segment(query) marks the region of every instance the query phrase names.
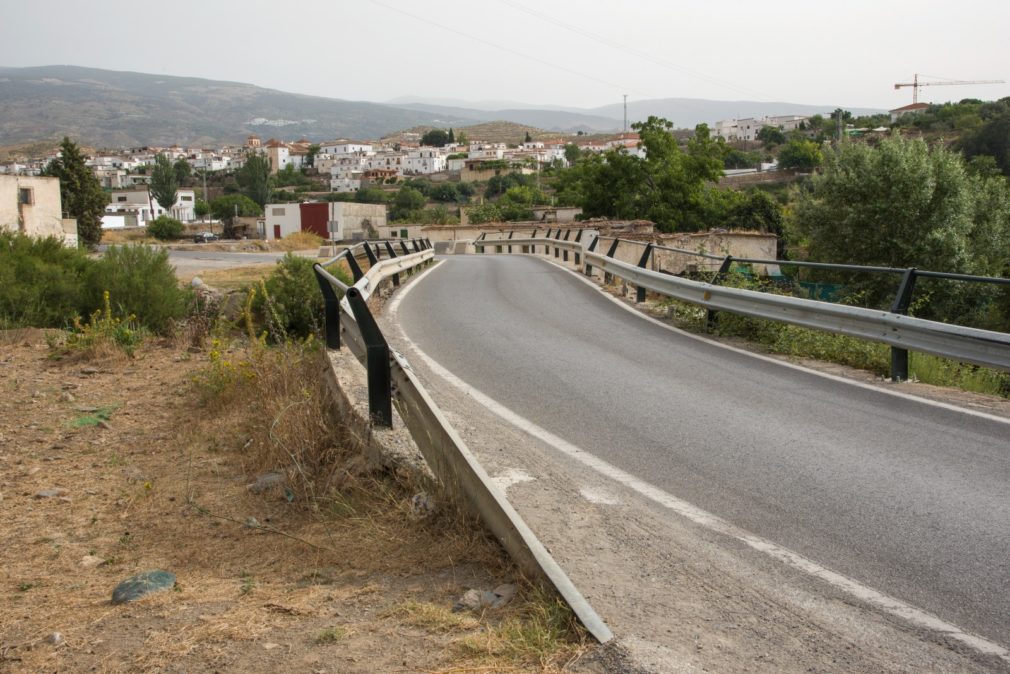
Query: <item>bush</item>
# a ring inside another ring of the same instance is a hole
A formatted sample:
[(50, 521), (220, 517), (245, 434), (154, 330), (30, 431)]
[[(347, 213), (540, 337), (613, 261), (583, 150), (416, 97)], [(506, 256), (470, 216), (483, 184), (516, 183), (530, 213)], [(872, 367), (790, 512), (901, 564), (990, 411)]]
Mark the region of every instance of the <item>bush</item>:
[(313, 260), (295, 255), (289, 252), (278, 263), (276, 267), (255, 292), (253, 307), (254, 312), (267, 332), (269, 339), (275, 343), (282, 343), (291, 338), (302, 338), (321, 335), (323, 308), (323, 298), (313, 271)]
[(186, 316), (189, 292), (180, 288), (166, 251), (144, 246), (111, 246), (102, 257), (92, 263), (85, 276), (84, 283), (85, 310), (80, 314), (89, 316), (95, 311), (102, 310), (104, 305), (103, 295), (107, 292), (111, 294), (114, 312), (121, 315), (134, 315), (139, 324), (158, 334), (166, 334), (172, 330), (175, 321)]
[(110, 350), (119, 349), (132, 358), (136, 349), (144, 339), (146, 331), (136, 323), (135, 315), (117, 317), (113, 314), (109, 291), (103, 294), (103, 309), (93, 312), (88, 323), (82, 324), (79, 319), (75, 319), (74, 328), (66, 338), (63, 350), (68, 353), (76, 352), (88, 358), (102, 355)]
[(159, 240), (171, 240), (181, 238), (184, 231), (184, 226), (182, 222), (178, 220), (165, 215), (162, 215), (147, 224), (147, 230), (153, 237)]
[(81, 249), (65, 247), (60, 240), (52, 237), (37, 239), (18, 234), (0, 232), (0, 304), (0, 328), (43, 327), (60, 328), (70, 326), (81, 314), (84, 294), (82, 280), (87, 270), (93, 263)]

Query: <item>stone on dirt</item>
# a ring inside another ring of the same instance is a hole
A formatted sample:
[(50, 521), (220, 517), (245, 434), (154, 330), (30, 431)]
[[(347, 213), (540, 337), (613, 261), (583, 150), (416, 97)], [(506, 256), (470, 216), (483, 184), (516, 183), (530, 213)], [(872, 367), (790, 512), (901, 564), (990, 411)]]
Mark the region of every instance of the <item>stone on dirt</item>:
[(80, 565), (85, 568), (94, 568), (104, 564), (105, 560), (103, 558), (93, 555), (86, 555), (80, 560)]
[(133, 576), (123, 581), (114, 589), (112, 597), (112, 604), (119, 604), (136, 600), (151, 593), (170, 589), (175, 586), (176, 578), (173, 573), (162, 570), (151, 570)]
[(468, 589), (452, 608), (453, 612), (459, 612), (465, 610), (475, 610), (484, 608), (499, 609), (508, 604), (516, 596), (517, 588), (514, 584), (502, 584), (491, 590), (486, 590)]
[(434, 505), (430, 496), (425, 492), (420, 492), (412, 497), (410, 503), (411, 514), (416, 518), (422, 519), (432, 514), (434, 510)]
[(62, 496), (67, 493), (67, 490), (62, 488), (53, 488), (51, 489), (45, 489), (40, 491), (35, 494), (35, 498), (39, 499), (52, 498)]
[(247, 489), (252, 492), (257, 494), (262, 493), (274, 488), (282, 485), (285, 478), (283, 474), (275, 472), (271, 472), (258, 476), (255, 482), (247, 485)]

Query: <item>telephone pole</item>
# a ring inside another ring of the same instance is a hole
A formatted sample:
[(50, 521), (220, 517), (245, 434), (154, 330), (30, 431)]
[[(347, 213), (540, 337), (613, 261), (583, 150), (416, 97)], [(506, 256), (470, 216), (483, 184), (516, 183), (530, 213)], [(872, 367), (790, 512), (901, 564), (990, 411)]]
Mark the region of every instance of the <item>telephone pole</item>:
[(627, 117), (627, 98), (628, 98), (627, 94), (623, 94), (624, 104), (624, 116), (623, 133), (627, 133), (628, 128)]

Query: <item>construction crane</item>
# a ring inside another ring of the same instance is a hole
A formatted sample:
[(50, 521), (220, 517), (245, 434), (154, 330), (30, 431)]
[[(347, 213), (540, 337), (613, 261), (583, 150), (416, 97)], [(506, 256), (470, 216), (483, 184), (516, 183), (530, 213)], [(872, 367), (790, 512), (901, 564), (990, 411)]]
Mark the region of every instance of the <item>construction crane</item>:
[(905, 87), (913, 87), (913, 104), (918, 103), (918, 92), (920, 87), (943, 85), (961, 85), (984, 84), (1004, 84), (1005, 80), (976, 80), (970, 81), (937, 79), (937, 81), (920, 82), (918, 78), (918, 74), (915, 74), (912, 83), (897, 83), (893, 86), (896, 90)]

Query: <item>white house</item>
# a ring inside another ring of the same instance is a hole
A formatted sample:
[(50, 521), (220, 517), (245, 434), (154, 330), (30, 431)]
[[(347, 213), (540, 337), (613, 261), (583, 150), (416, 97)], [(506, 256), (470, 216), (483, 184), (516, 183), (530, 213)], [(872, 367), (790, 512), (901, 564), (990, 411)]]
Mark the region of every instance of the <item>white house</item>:
[(369, 143), (358, 141), (350, 141), (345, 139), (341, 139), (320, 144), (319, 155), (344, 155), (356, 153), (368, 154), (373, 152), (373, 145)]
[(363, 171), (359, 170), (343, 170), (338, 172), (335, 170), (331, 172), (330, 187), (332, 192), (357, 192), (361, 187), (361, 183)]
[(281, 239), (293, 233), (301, 231), (301, 215), (298, 203), (284, 203), (280, 204), (267, 204), (264, 209), (265, 230), (264, 237), (268, 240), (274, 240)]
[(410, 151), (403, 159), (403, 172), (410, 174), (428, 174), (440, 172), (446, 170), (446, 155), (439, 149), (426, 147)]
[(3, 174), (0, 178), (0, 230), (17, 232), (34, 237), (53, 236), (63, 240), (65, 245), (72, 247), (78, 244), (77, 220), (63, 218), (59, 178), (50, 177), (8, 176)]
[(796, 115), (780, 115), (757, 118), (747, 118), (723, 120), (717, 121), (712, 130), (714, 135), (730, 141), (755, 141), (760, 130), (765, 127), (774, 127), (784, 132), (794, 131), (800, 128), (809, 118), (808, 116)]
[[(116, 215), (131, 214), (135, 216), (137, 224), (143, 226), (148, 222), (162, 215), (166, 215), (184, 221), (191, 221), (195, 219), (195, 192), (191, 189), (178, 189), (175, 203), (167, 212), (154, 198), (146, 186), (138, 189), (115, 190), (110, 193), (110, 202), (106, 207), (106, 213)], [(115, 226), (116, 219), (110, 219), (107, 224), (103, 217), (103, 228)]]

